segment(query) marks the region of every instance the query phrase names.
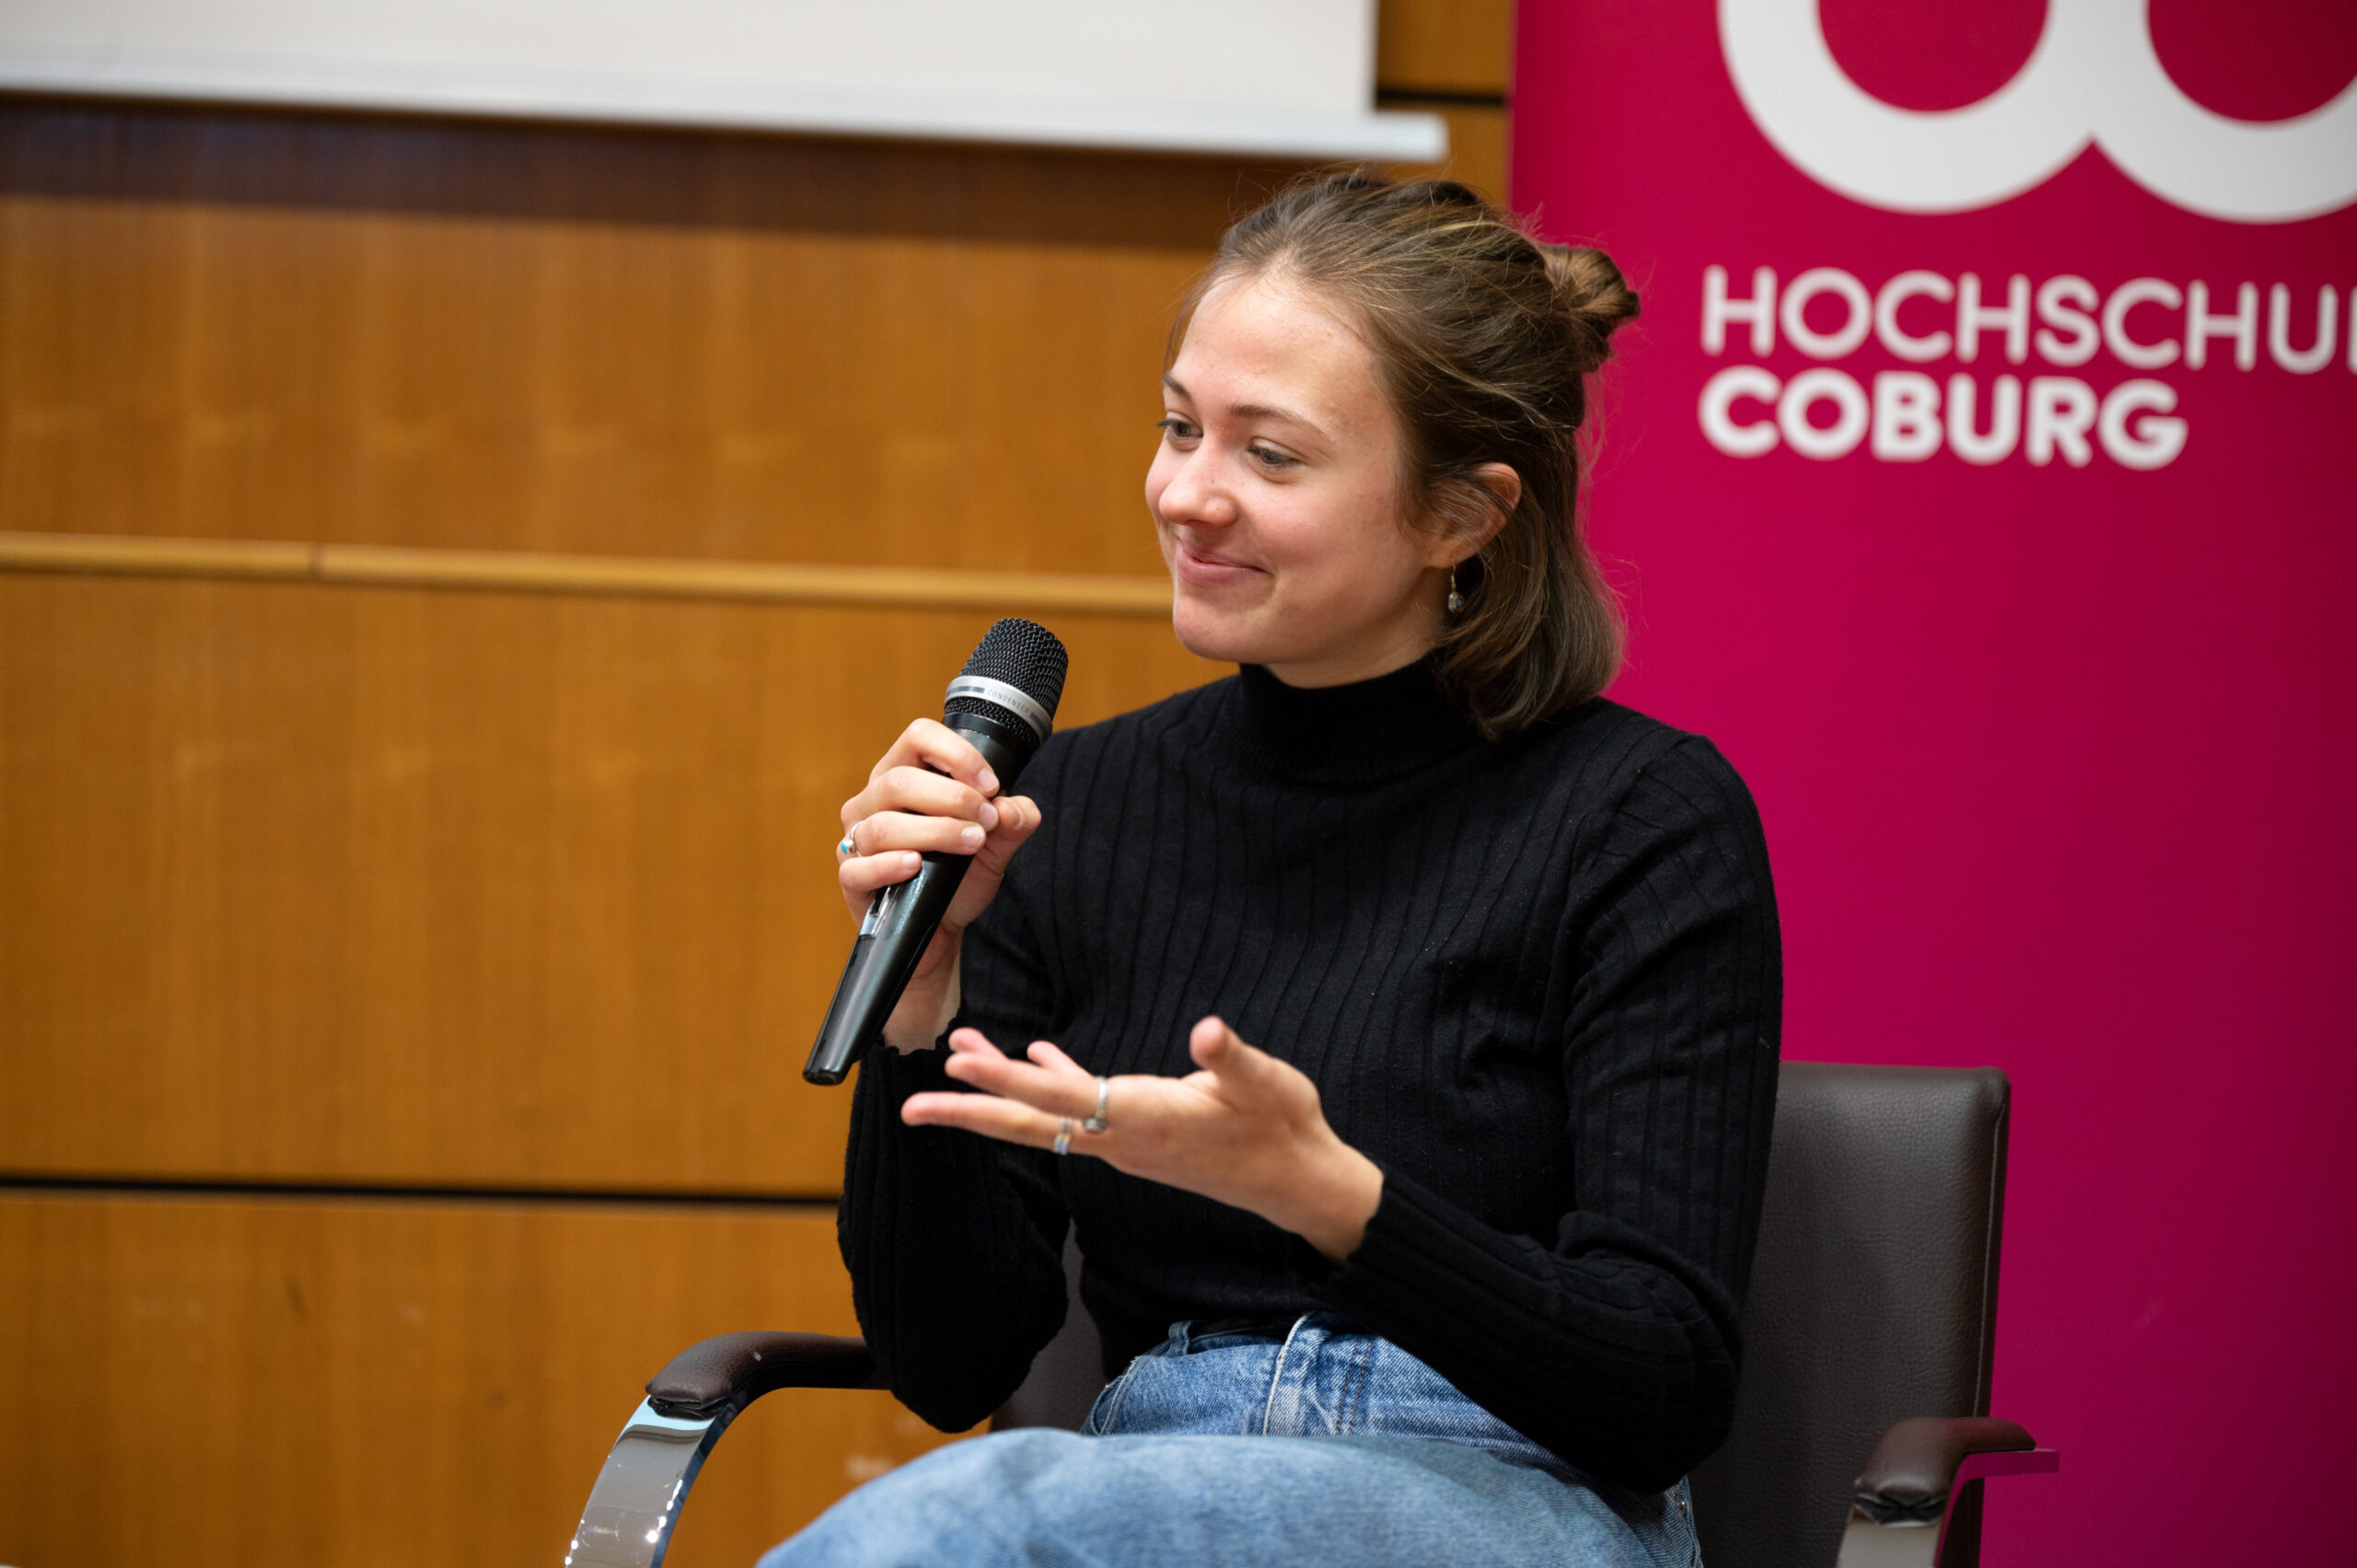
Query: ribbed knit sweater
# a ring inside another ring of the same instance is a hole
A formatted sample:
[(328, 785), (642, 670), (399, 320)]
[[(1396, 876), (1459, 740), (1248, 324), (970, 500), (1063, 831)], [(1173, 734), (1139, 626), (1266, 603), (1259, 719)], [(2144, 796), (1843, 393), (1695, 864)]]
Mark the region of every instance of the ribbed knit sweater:
[(952, 1087), (942, 1051), (873, 1053), (856, 1086), (839, 1230), (862, 1327), (897, 1395), (948, 1431), (980, 1423), (1015, 1389), (1066, 1311), (1061, 1254), (1068, 1223), (1086, 1258), (1081, 1295), (1102, 1332), (1109, 1374), (1181, 1319), (1273, 1319), (1335, 1310), (1418, 1355), (1492, 1413), (1594, 1477), (1651, 1492), (1665, 1488), (1713, 1449), (1731, 1423), (1740, 1349), (1737, 1318), (1756, 1235), (1773, 1110), (1781, 1002), (1781, 949), (1764, 841), (1745, 785), (1711, 744), (1600, 699), (1504, 743), (1486, 742), (1435, 686), (1429, 663), (1341, 689), (1295, 690), (1258, 668), (1051, 740), (1020, 781), (1045, 818), (965, 943), (963, 1018), (1008, 1051), (1050, 1038), (1093, 1074), (1186, 1074), (1189, 1028), (1208, 1013), (1311, 1077), (1336, 1132), (1382, 1167), (1382, 1197), (1361, 1244), (1340, 1267), (1254, 1214), (1105, 1166), (898, 1121), (911, 1093)]

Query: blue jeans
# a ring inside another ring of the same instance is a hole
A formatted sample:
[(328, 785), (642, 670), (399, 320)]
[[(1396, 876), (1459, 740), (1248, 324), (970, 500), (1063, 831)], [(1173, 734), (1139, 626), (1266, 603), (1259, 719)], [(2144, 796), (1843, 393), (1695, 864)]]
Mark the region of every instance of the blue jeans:
[(1079, 1434), (1032, 1428), (956, 1442), (861, 1487), (761, 1561), (761, 1568), (1202, 1568), (1202, 1564), (1349, 1568), (1470, 1563), (1559, 1568), (1701, 1568), (1686, 1482), (1649, 1496), (1588, 1479), (1475, 1404), (1428, 1366), (1387, 1341), (1318, 1313), (1297, 1319), (1286, 1339), (1193, 1333), (1185, 1322), (1103, 1390)]

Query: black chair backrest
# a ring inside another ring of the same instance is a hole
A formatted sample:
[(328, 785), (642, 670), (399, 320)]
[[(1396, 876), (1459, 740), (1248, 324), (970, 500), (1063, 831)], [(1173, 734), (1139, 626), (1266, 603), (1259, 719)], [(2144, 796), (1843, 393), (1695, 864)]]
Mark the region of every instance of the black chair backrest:
[(2003, 1072), (1783, 1063), (1761, 1229), (1746, 1305), (1743, 1379), (1731, 1438), (1694, 1476), (1696, 1525), (1711, 1568), (1832, 1568), (1839, 1554), (1852, 1484), (1885, 1428), (1907, 1416), (1988, 1414), (2006, 1156), (2009, 1085)]
[[(1906, 1416), (1988, 1414), (2006, 1145), (2008, 1086), (2003, 1072), (1783, 1063), (1761, 1232), (1747, 1303), (1745, 1371), (1732, 1437), (1695, 1475), (1697, 1523), (1711, 1568), (1830, 1568), (1838, 1556), (1852, 1483), (1885, 1428)], [(1030, 1376), (993, 1424), (1078, 1426), (1103, 1381), (1097, 1337), (1074, 1289), (1065, 1329), (1035, 1362)], [(1067, 1245), (1067, 1279), (1076, 1287), (1080, 1259)]]

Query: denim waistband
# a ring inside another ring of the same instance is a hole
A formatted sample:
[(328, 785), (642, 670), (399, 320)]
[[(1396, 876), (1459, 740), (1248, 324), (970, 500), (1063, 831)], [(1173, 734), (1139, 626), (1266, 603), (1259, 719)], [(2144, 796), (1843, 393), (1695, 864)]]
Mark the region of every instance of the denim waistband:
[(1082, 1430), (1092, 1435), (1141, 1434), (1384, 1435), (1438, 1439), (1469, 1445), (1513, 1464), (1538, 1469), (1569, 1481), (1586, 1481), (1561, 1458), (1484, 1410), (1420, 1359), (1337, 1314), (1313, 1313), (1283, 1324), (1175, 1322), (1164, 1343), (1140, 1356), (1101, 1393)]
[(1262, 1339), (1282, 1342), (1290, 1335), (1296, 1318), (1269, 1319), (1228, 1319), (1193, 1320), (1171, 1326), (1174, 1334), (1183, 1329), (1186, 1333), (1189, 1353), (1204, 1348), (1210, 1341)]

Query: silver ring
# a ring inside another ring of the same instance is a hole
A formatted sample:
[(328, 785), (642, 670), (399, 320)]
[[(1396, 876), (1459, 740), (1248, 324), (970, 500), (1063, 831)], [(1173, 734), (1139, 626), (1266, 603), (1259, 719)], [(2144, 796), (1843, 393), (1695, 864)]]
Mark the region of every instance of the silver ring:
[(1068, 1117), (1061, 1119), (1058, 1133), (1053, 1140), (1053, 1153), (1060, 1157), (1067, 1155), (1074, 1127), (1074, 1120)]
[(1101, 1134), (1109, 1131), (1108, 1115), (1109, 1098), (1109, 1079), (1100, 1074), (1097, 1079), (1097, 1096), (1095, 1112), (1081, 1122), (1082, 1129), (1092, 1134)]
[(853, 837), (847, 833), (836, 846), (838, 854), (848, 857), (856, 854)]

